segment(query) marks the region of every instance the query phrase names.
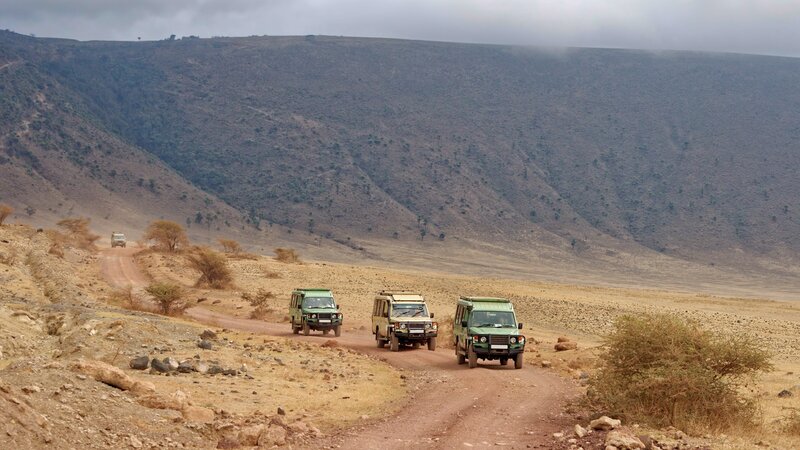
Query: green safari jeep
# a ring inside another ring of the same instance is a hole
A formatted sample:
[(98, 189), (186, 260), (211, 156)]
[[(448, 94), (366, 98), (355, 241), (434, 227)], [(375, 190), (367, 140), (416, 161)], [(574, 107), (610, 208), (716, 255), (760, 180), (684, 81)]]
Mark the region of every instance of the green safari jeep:
[(461, 297), (458, 302), (453, 326), (454, 330), (454, 343), (458, 364), (468, 363), (470, 368), (476, 367), (478, 358), (486, 360), (499, 360), (501, 365), (506, 365), (510, 359), (514, 359), (515, 369), (521, 369), (523, 365), (523, 358), (525, 343), (525, 337), (518, 331), (522, 329), (522, 324), (517, 322), (512, 303), (508, 299), (481, 297)]
[(308, 336), (311, 330), (320, 330), (326, 335), (333, 329), (336, 337), (341, 336), (341, 327), (343, 320), (343, 315), (338, 311), (339, 307), (336, 303), (330, 290), (314, 288), (297, 288), (292, 292), (289, 311), (293, 334), (297, 334), (302, 330), (304, 335)]

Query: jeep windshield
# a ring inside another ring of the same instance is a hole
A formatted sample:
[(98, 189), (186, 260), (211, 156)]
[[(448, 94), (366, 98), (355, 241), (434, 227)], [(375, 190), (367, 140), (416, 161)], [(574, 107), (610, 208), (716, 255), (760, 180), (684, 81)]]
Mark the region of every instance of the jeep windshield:
[(472, 327), (478, 327), (512, 328), (516, 328), (515, 318), (513, 312), (507, 311), (475, 311), (472, 315)]
[(303, 301), (303, 308), (331, 308), (335, 309), (335, 304), (333, 298), (329, 297), (306, 297)]
[(409, 304), (396, 303), (392, 305), (392, 310), (391, 317), (428, 317), (429, 315), (425, 304)]

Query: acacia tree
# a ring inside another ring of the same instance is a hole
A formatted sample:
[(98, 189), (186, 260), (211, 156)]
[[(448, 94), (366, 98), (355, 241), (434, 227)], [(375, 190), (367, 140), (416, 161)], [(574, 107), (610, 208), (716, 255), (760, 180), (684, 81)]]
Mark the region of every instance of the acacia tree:
[(160, 220), (150, 223), (143, 238), (148, 241), (154, 241), (156, 245), (170, 252), (175, 252), (181, 246), (188, 245), (188, 239), (183, 227), (177, 223), (171, 221)]
[(220, 238), (218, 241), (223, 248), (223, 252), (231, 254), (237, 254), (241, 252), (241, 246), (236, 240)]

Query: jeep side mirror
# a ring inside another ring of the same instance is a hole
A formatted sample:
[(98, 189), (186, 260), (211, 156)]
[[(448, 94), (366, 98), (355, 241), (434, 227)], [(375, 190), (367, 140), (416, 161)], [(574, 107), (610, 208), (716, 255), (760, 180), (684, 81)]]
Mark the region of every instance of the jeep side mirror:
[(433, 319), (434, 317), (434, 313), (430, 313), (430, 318)]
[(340, 305), (337, 304), (336, 307), (337, 311), (338, 310), (340, 309)]
[(518, 329), (521, 330), (523, 329), (523, 323), (519, 323), (518, 325)]
[(467, 327), (468, 325), (468, 321), (462, 321), (461, 324), (462, 327)]

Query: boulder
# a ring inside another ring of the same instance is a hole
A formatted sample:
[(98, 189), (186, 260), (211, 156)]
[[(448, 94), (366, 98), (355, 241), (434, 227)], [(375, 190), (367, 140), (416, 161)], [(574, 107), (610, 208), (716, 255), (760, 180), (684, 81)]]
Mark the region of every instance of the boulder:
[(559, 351), (576, 350), (577, 348), (577, 343), (575, 342), (560, 342), (555, 344), (554, 348), (555, 350), (561, 352)]
[(610, 418), (607, 416), (603, 416), (590, 422), (590, 428), (594, 430), (607, 431), (611, 430), (620, 426), (622, 421), (615, 419)]
[(200, 339), (205, 340), (217, 339), (217, 334), (213, 331), (209, 329), (206, 329), (199, 335)]
[(125, 374), (122, 370), (101, 361), (91, 360), (79, 360), (70, 364), (69, 368), (74, 372), (82, 373), (108, 385), (139, 394), (147, 394), (155, 392), (155, 386), (151, 383), (137, 380)]
[(151, 370), (158, 373), (166, 373), (171, 371), (171, 366), (166, 363), (154, 357), (151, 362)]
[(242, 428), (238, 434), (238, 441), (241, 446), (255, 446), (259, 445), (259, 440), (261, 433), (265, 430), (266, 426), (262, 424), (258, 424)]
[(611, 446), (621, 450), (638, 450), (645, 449), (645, 446), (639, 438), (627, 432), (618, 430), (613, 430), (608, 433), (605, 442), (606, 447)]
[(179, 362), (175, 359), (171, 357), (166, 357), (168, 358), (164, 358), (163, 363), (169, 367), (170, 371), (174, 371), (177, 370), (179, 366)]
[(793, 396), (793, 394), (791, 391), (787, 390), (782, 390), (776, 395), (780, 398), (788, 398)]
[(134, 358), (129, 361), (129, 368), (136, 370), (144, 370), (149, 367), (150, 359), (148, 356), (139, 356), (141, 357)]
[(283, 427), (274, 424), (263, 430), (259, 437), (258, 442), (259, 447), (267, 448), (275, 446), (281, 446), (285, 444), (287, 432)]
[(177, 371), (181, 373), (189, 373), (195, 370), (194, 364), (190, 361), (182, 361), (177, 368)]
[(213, 423), (215, 415), (214, 411), (208, 408), (195, 406), (188, 406), (181, 411), (184, 419), (190, 422), (209, 423)]
[(213, 344), (209, 340), (203, 339), (197, 344), (199, 348), (206, 350), (210, 350), (213, 348)]
[(565, 336), (561, 336), (557, 338), (557, 342), (560, 343), (567, 342), (571, 342), (573, 341), (569, 338)]
[(574, 432), (577, 437), (581, 438), (585, 437), (588, 433), (588, 431), (580, 425), (576, 424), (574, 428)]

